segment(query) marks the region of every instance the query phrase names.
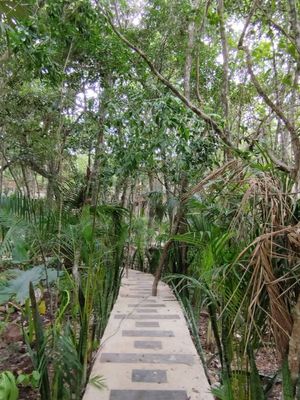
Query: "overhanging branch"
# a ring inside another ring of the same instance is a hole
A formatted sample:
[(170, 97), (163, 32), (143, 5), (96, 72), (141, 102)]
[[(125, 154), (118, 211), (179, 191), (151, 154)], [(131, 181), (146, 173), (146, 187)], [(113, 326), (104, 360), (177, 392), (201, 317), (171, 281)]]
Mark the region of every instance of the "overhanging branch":
[(158, 71), (153, 63), (143, 51), (139, 47), (135, 45), (126, 38), (115, 26), (111, 19), (99, 3), (99, 1), (97, 1), (98, 6), (101, 12), (104, 16), (113, 31), (121, 40), (125, 44), (142, 58), (148, 66), (153, 74), (161, 82), (172, 91), (175, 96), (181, 100), (184, 104), (207, 124), (219, 137), (227, 146), (237, 151), (239, 151), (228, 138), (229, 135), (227, 133), (215, 120), (208, 115), (201, 109), (196, 106), (186, 97), (167, 79)]

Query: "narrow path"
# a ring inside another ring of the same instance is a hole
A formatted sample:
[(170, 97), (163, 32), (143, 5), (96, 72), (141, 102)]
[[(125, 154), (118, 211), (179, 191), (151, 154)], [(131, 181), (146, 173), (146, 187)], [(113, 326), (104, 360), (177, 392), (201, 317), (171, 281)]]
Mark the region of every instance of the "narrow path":
[(91, 376), (99, 375), (105, 378), (106, 389), (100, 390), (90, 383), (87, 387), (83, 400), (207, 400), (212, 400), (213, 396), (209, 393), (209, 385), (190, 335), (180, 306), (167, 284), (160, 283), (157, 297), (151, 297), (152, 275), (136, 271), (129, 270), (129, 276), (123, 278), (119, 296), (112, 312), (102, 340), (101, 345), (94, 364)]

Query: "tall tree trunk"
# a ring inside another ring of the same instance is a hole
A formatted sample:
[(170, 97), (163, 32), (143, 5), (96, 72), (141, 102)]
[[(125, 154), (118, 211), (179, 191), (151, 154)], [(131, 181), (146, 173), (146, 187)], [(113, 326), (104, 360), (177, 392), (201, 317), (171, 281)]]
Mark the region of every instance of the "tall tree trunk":
[[(170, 238), (165, 244), (163, 248), (162, 253), (160, 257), (159, 264), (156, 271), (155, 276), (152, 287), (152, 296), (157, 296), (158, 284), (161, 278), (164, 267), (168, 259), (168, 254), (170, 249), (173, 242), (173, 239)], [(181, 222), (184, 217), (184, 204), (181, 202), (179, 206), (178, 210), (174, 219), (174, 223), (172, 227), (170, 237), (174, 236), (178, 231), (180, 227)]]
[(171, 192), (170, 185), (168, 181), (168, 178), (165, 172), (163, 175), (165, 189), (166, 193), (167, 203), (167, 211), (169, 219), (170, 228), (170, 232), (173, 222), (173, 210), (171, 207)]
[(48, 168), (47, 177), (48, 181), (47, 188), (47, 199), (50, 204), (51, 204), (56, 200), (59, 204), (61, 200), (61, 193), (59, 187), (59, 180), (61, 164), (57, 159), (58, 158), (52, 158), (48, 164)]
[[(292, 35), (295, 39), (296, 48), (298, 52), (297, 55), (296, 67), (294, 76), (293, 87), (291, 95), (290, 112), (290, 118), (296, 130), (300, 127), (295, 124), (297, 124), (296, 115), (297, 105), (299, 97), (298, 87), (299, 83), (300, 71), (300, 21), (295, 0), (288, 0), (289, 5), (290, 17), (290, 29)], [(293, 149), (295, 160), (299, 160), (297, 167), (295, 183), (295, 189), (298, 193), (300, 185), (300, 148), (297, 142), (292, 140)]]
[(192, 67), (193, 53), (195, 38), (196, 27), (195, 22), (195, 14), (199, 7), (200, 0), (191, 0), (192, 8), (193, 11), (192, 16), (188, 24), (188, 30), (187, 28), (188, 36), (188, 40), (186, 50), (186, 57), (184, 69), (184, 94), (186, 98), (190, 100), (190, 93), (191, 89), (190, 87), (191, 73)]
[(55, 180), (54, 178), (50, 178), (48, 179), (46, 195), (47, 200), (50, 204), (52, 203), (55, 196)]
[(30, 186), (28, 181), (27, 172), (25, 167), (21, 162), (21, 169), (23, 180), (24, 186), (26, 190), (26, 194), (29, 199), (31, 196)]
[(132, 220), (134, 212), (134, 196), (135, 182), (135, 178), (131, 183), (130, 187), (130, 191), (128, 200), (129, 216), (129, 225), (128, 223), (129, 228), (128, 237), (127, 253), (126, 266), (125, 264), (126, 270), (126, 277), (128, 277), (128, 271), (131, 259), (131, 247), (132, 227)]
[[(149, 207), (148, 205), (148, 229), (151, 229), (153, 226), (155, 214), (155, 210), (152, 203), (150, 197), (148, 200)], [(154, 191), (154, 180), (153, 173), (151, 172), (148, 173), (149, 186), (149, 190), (150, 196)]]
[(128, 178), (125, 178), (123, 185), (122, 193), (120, 201), (121, 208), (122, 207), (124, 208), (126, 205), (126, 195), (128, 187)]
[[(195, 16), (199, 6), (200, 0), (192, 0), (193, 15), (192, 19), (189, 21), (187, 30), (188, 34), (184, 72), (184, 95), (189, 102), (191, 93), (190, 86), (191, 76), (192, 60), (195, 38)], [(158, 284), (161, 278), (164, 267), (168, 258), (169, 250), (172, 244), (172, 239), (169, 239), (165, 244), (160, 258), (152, 288), (152, 295), (157, 297), (157, 292)], [(171, 237), (177, 233), (184, 233), (186, 230), (186, 226), (185, 209), (184, 205), (181, 201), (174, 219), (174, 223), (171, 229)], [(187, 245), (181, 242), (179, 251), (180, 255), (180, 267), (183, 274), (186, 270), (187, 266)], [(183, 171), (181, 175), (181, 183), (180, 187), (179, 198), (187, 191), (188, 183), (186, 172)]]
[(294, 0), (288, 0), (290, 12), (290, 22), (291, 26), (292, 34), (295, 40), (296, 48), (299, 55), (300, 57), (300, 20), (297, 9), (296, 1)]
[(91, 203), (94, 207), (98, 201), (98, 197), (101, 184), (100, 178), (101, 172), (103, 166), (104, 144), (104, 131), (105, 117), (107, 102), (109, 86), (109, 78), (105, 77), (102, 83), (102, 94), (99, 98), (98, 123), (99, 128), (98, 133), (95, 150), (95, 155), (94, 162), (92, 170), (90, 177), (91, 199)]
[[(225, 126), (229, 141), (231, 139), (229, 136), (229, 91), (229, 58), (227, 38), (226, 33), (224, 13), (224, 0), (218, 0), (217, 10), (219, 18), (219, 26), (220, 34), (222, 49), (222, 55), (223, 59), (222, 68), (223, 72), (222, 87), (221, 96), (223, 112), (225, 122)], [(230, 148), (225, 148), (224, 156), (226, 161), (232, 158), (232, 154), (231, 153)]]
[(228, 46), (225, 26), (224, 11), (224, 4), (223, 0), (218, 0), (218, 5), (217, 10), (219, 18), (219, 27), (221, 40), (223, 61), (222, 66), (223, 71), (222, 98), (222, 102), (223, 110), (226, 126), (228, 126), (229, 108), (229, 61)]
[(34, 178), (36, 190), (37, 196), (37, 198), (40, 198), (41, 196), (39, 183), (37, 177), (37, 173), (34, 172)]

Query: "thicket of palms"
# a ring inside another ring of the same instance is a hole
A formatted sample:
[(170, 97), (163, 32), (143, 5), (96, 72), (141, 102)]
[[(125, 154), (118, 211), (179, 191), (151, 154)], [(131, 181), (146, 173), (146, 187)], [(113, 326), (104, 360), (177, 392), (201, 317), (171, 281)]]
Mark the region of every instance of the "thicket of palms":
[(187, 232), (173, 236), (174, 244), (168, 263), (170, 272), (176, 268), (176, 248), (183, 243), (188, 245), (188, 271), (184, 274), (171, 274), (167, 281), (172, 281), (186, 306), (193, 333), (197, 335), (196, 322), (203, 308), (208, 311), (216, 348), (215, 352), (221, 363), (221, 389), (215, 392), (219, 397), (225, 399), (247, 398), (256, 399), (266, 399), (276, 376), (264, 383), (258, 372), (255, 362), (256, 352), (264, 346), (276, 349), (282, 374), (284, 399), (292, 399), (296, 395), (299, 378), (299, 359), (297, 347), (299, 342), (298, 316), (299, 312), (299, 241), (298, 204), (297, 197), (289, 192), (290, 182), (283, 176), (271, 170), (248, 166), (238, 163), (209, 182), (186, 204)]
[[(25, 292), (19, 300), (25, 304), (22, 308), (22, 328), (35, 370), (40, 373), (40, 392), (42, 399), (63, 399), (80, 398), (88, 378), (93, 354), (97, 347), (118, 292), (121, 276), (123, 271), (122, 262), (127, 233), (127, 228), (124, 224), (125, 209), (115, 206), (101, 206), (94, 208), (86, 206), (80, 209), (69, 208), (68, 203), (52, 208), (43, 200), (30, 200), (22, 196), (15, 196), (1, 199), (0, 223), (2, 232), (0, 251), (3, 259), (7, 259), (7, 267), (3, 272), (1, 296), (2, 303), (19, 296), (18, 290)], [(42, 323), (39, 305), (40, 299), (36, 299), (35, 288), (42, 288), (47, 314)], [(102, 385), (101, 377), (92, 377), (95, 384)], [(9, 268), (11, 261), (19, 266), (19, 271)], [(20, 286), (15, 287), (17, 279)]]

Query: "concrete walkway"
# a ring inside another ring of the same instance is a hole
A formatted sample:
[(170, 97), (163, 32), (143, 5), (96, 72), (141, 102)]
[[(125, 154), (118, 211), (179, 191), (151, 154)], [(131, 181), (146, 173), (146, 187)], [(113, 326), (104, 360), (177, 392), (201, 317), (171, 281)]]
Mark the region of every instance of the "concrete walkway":
[(105, 379), (106, 388), (100, 390), (93, 385), (88, 384), (83, 400), (213, 400), (206, 377), (190, 335), (180, 306), (167, 284), (160, 283), (157, 297), (151, 297), (152, 275), (130, 270), (128, 276), (123, 278), (119, 296), (112, 312), (101, 343), (92, 371), (91, 376), (100, 375)]

